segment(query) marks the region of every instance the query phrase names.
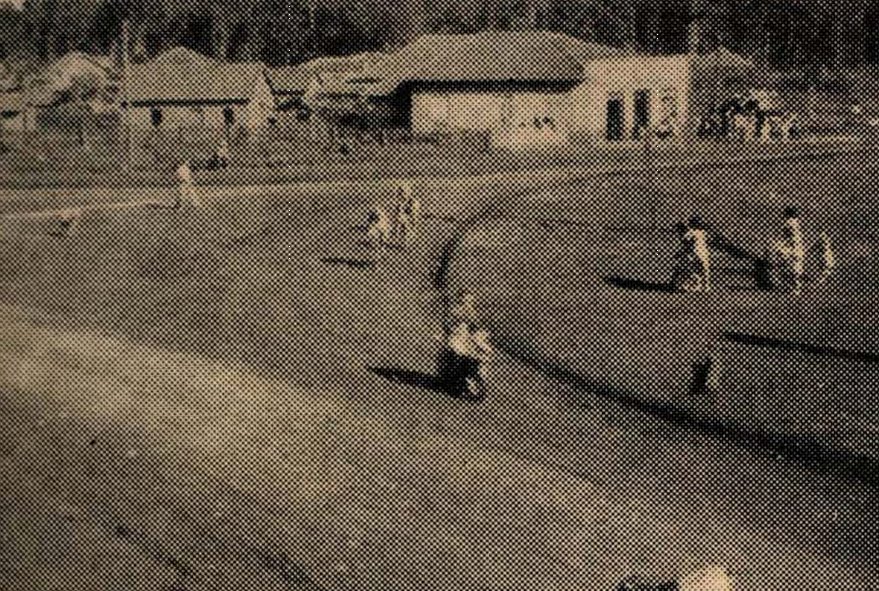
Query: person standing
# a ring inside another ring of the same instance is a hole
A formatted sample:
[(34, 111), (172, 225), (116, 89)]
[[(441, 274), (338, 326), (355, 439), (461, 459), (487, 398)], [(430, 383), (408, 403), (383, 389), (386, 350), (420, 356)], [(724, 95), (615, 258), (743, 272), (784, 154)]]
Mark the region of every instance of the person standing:
[(700, 216), (694, 214), (686, 225), (679, 225), (681, 244), (677, 259), (674, 283), (676, 288), (680, 291), (689, 292), (710, 292), (711, 288), (710, 257), (707, 232)]
[(823, 265), (821, 274), (817, 282), (820, 285), (824, 284), (836, 268), (836, 261), (835, 254), (833, 250), (831, 240), (829, 236), (826, 232), (822, 231), (819, 236), (819, 240), (822, 248), (822, 257)]
[(412, 227), (413, 234), (417, 233), (421, 222), (421, 205), (420, 201), (415, 195), (412, 186), (408, 181), (404, 181), (401, 185), (398, 193), (403, 204), (403, 212), (407, 215)]
[(420, 215), (420, 204), (414, 196), (411, 184), (407, 181), (403, 181), (397, 186), (396, 203), (394, 211), (394, 232), (397, 243), (404, 248), (408, 246), (417, 233)]
[(230, 154), (228, 141), (225, 134), (221, 138), (215, 153), (217, 168), (227, 168), (229, 164)]
[(476, 297), (470, 292), (461, 288), (458, 292), (456, 298), (451, 304), (448, 309), (446, 324), (446, 328), (447, 332), (462, 323), (475, 326), (479, 326), (479, 315), (476, 306)]
[(785, 289), (796, 296), (802, 292), (803, 278), (805, 262), (805, 247), (799, 211), (797, 207), (789, 206), (784, 209), (784, 221), (781, 240), (776, 247), (779, 255), (783, 273), (783, 281)]
[(177, 197), (175, 203), (175, 208), (180, 208), (185, 202), (197, 207), (199, 204), (193, 181), (193, 176), (191, 168), (187, 160), (183, 160), (176, 172), (178, 183), (178, 188)]
[(378, 252), (383, 252), (390, 241), (391, 228), (388, 216), (383, 207), (379, 205), (375, 205), (370, 212), (367, 218), (366, 236), (369, 244), (372, 249)]

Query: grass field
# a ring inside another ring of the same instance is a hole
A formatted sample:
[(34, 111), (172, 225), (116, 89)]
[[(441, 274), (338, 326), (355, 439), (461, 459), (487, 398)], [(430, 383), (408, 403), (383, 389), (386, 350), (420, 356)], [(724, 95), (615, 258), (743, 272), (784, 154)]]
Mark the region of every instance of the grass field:
[[(826, 308), (866, 331), (873, 327), (870, 309), (874, 280), (875, 206), (870, 198), (874, 161), (849, 155), (826, 160), (750, 166), (657, 178), (610, 177), (520, 194), (512, 186), (466, 187), (457, 181), (416, 185), (429, 216), (417, 248), (374, 260), (357, 245), (355, 228), (372, 202), (390, 198), (389, 188), (366, 182), (342, 193), (331, 187), (218, 200), (201, 209), (146, 207), (88, 211), (70, 236), (52, 236), (53, 218), (4, 219), (0, 228), (0, 302), (3, 308), (0, 419), (11, 440), (5, 444), (0, 482), (9, 484), (2, 559), (15, 567), (0, 571), (0, 582), (17, 589), (42, 588), (52, 567), (78, 588), (134, 587), (118, 577), (141, 577), (138, 588), (429, 588), (433, 587), (609, 589), (628, 573), (667, 578), (708, 562), (729, 565), (745, 589), (868, 589), (877, 568), (876, 488), (862, 479), (656, 418), (503, 354), (497, 361), (490, 398), (482, 405), (465, 404), (431, 387), (443, 299), (436, 272), (444, 270), (448, 286), (468, 285), (477, 291), (498, 343), (515, 354), (515, 344), (558, 354), (568, 366), (592, 378), (633, 388), (678, 378), (669, 368), (687, 364), (701, 338), (734, 320), (760, 325), (773, 334)], [(645, 283), (665, 281), (668, 240), (662, 230), (695, 208), (742, 246), (754, 248), (774, 229), (777, 209), (792, 197), (803, 205), (807, 230), (820, 224), (835, 236), (842, 268), (834, 286), (793, 306), (782, 296), (749, 292), (738, 274), (720, 273), (718, 299), (687, 300), (658, 292), (613, 288), (601, 280), (611, 274)], [(475, 226), (456, 249), (447, 248), (460, 222), (487, 211), (502, 219)], [(870, 351), (868, 334), (839, 331), (837, 341)], [(48, 549), (39, 545), (59, 520), (70, 524)], [(680, 339), (670, 338), (670, 323), (690, 317)], [(102, 565), (95, 576), (81, 566), (90, 561)]]

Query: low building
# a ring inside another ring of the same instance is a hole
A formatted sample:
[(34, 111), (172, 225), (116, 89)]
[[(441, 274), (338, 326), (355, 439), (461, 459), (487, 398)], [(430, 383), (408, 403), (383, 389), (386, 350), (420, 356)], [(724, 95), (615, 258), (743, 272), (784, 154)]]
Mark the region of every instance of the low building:
[(237, 128), (255, 130), (268, 125), (273, 118), (274, 100), (263, 65), (259, 63), (230, 63), (217, 61), (183, 48), (175, 48), (161, 54), (149, 62), (133, 65), (129, 68), (127, 85), (123, 100), (127, 98), (128, 118), (132, 127), (140, 129), (180, 129), (184, 128), (223, 129)]
[(295, 65), (270, 69), (266, 74), (278, 109), (282, 111), (295, 110), (308, 110), (306, 94), (318, 90), (327, 80), (356, 74), (378, 59), (379, 54), (366, 52), (347, 56), (328, 56), (320, 57)]
[(391, 102), (406, 110), (407, 123), (414, 134), (489, 132), (495, 145), (516, 146), (565, 143), (574, 135), (617, 141), (641, 138), (646, 128), (665, 130), (664, 135), (678, 132), (687, 118), (690, 70), (688, 56), (647, 56), (582, 41), (560, 33), (541, 31), (509, 32), (493, 31), (467, 35), (425, 35), (398, 51), (388, 55), (359, 76), (372, 84), (364, 93), (392, 97)]

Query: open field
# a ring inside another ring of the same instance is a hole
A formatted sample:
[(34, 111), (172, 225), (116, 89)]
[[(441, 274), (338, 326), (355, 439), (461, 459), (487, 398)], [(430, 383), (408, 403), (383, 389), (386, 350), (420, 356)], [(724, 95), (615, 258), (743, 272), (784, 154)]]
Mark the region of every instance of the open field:
[[(370, 204), (390, 194), (374, 182), (343, 193), (332, 187), (217, 200), (198, 210), (151, 207), (88, 211), (69, 237), (52, 236), (52, 217), (0, 221), (0, 417), (4, 434), (0, 470), (5, 506), (0, 563), (0, 587), (41, 589), (55, 580), (77, 589), (344, 588), (548, 588), (605, 590), (632, 572), (665, 579), (706, 563), (727, 564), (745, 589), (871, 589), (879, 556), (875, 484), (859, 477), (671, 422), (535, 368), (515, 352), (527, 348), (565, 354), (572, 370), (629, 388), (641, 388), (658, 369), (685, 364), (717, 326), (750, 320), (773, 334), (789, 326), (779, 309), (799, 321), (826, 308), (863, 332), (833, 335), (839, 345), (872, 352), (871, 289), (846, 289), (844, 280), (874, 286), (875, 204), (869, 198), (876, 162), (851, 156), (664, 176), (645, 186), (645, 178), (607, 177), (534, 193), (503, 185), (480, 189), (455, 182), (417, 185), (429, 217), (417, 248), (372, 262), (355, 243), (355, 227)], [(608, 286), (601, 280), (612, 275), (648, 283), (664, 281), (667, 238), (661, 230), (695, 208), (746, 249), (761, 244), (783, 199), (800, 201), (808, 229), (817, 220), (836, 237), (842, 268), (832, 288), (796, 303), (747, 290), (732, 261), (723, 261), (718, 304)], [(491, 397), (479, 406), (455, 400), (431, 387), (443, 299), (439, 274), (448, 286), (467, 285), (478, 291), (498, 343), (514, 355), (499, 358)], [(490, 211), (500, 220), (475, 225), (455, 249), (448, 247), (462, 221)], [(681, 345), (665, 333), (672, 316), (692, 319)], [(778, 394), (796, 402), (789, 382), (780, 381)], [(659, 229), (653, 242), (644, 241), (655, 218)], [(771, 185), (781, 195), (772, 202), (764, 190)]]

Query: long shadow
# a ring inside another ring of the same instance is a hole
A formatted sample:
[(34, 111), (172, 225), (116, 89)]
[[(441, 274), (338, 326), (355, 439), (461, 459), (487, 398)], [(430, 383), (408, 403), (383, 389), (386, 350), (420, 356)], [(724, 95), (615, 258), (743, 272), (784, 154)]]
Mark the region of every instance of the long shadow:
[(323, 257), (320, 262), (333, 266), (344, 266), (355, 269), (366, 269), (376, 267), (376, 262), (372, 260), (340, 257)]
[(374, 367), (367, 367), (368, 371), (385, 379), (398, 384), (412, 386), (451, 396), (453, 393), (449, 391), (445, 385), (437, 376), (418, 371), (406, 370), (396, 368)]
[(731, 331), (723, 332), (723, 338), (729, 342), (779, 351), (807, 354), (829, 359), (835, 359), (875, 364), (879, 362), (879, 354), (871, 352), (850, 350), (837, 347), (815, 345), (803, 342), (786, 339), (762, 336)]
[(628, 278), (616, 276), (606, 276), (602, 278), (604, 283), (612, 287), (628, 290), (649, 292), (674, 293), (675, 289), (673, 285), (669, 283), (651, 282), (638, 279)]
[(746, 261), (752, 266), (748, 272), (753, 280), (756, 287), (760, 290), (770, 290), (772, 286), (770, 274), (770, 266), (765, 257), (756, 254), (730, 240), (715, 228), (709, 227), (710, 238), (709, 243), (712, 248), (739, 260)]
[(719, 418), (710, 418), (671, 403), (646, 399), (630, 391), (575, 373), (560, 363), (532, 349), (523, 343), (509, 341), (498, 345), (508, 356), (552, 379), (642, 413), (658, 418), (674, 425), (680, 429), (703, 434), (717, 440), (726, 441), (748, 450), (761, 450), (784, 455), (787, 459), (807, 468), (831, 473), (875, 487), (879, 486), (879, 459), (854, 451), (828, 447), (815, 436), (771, 433)]

